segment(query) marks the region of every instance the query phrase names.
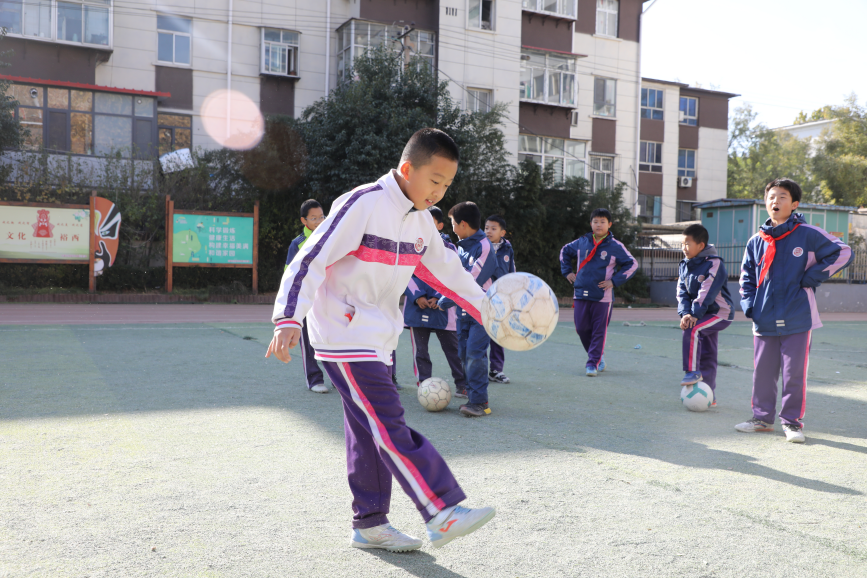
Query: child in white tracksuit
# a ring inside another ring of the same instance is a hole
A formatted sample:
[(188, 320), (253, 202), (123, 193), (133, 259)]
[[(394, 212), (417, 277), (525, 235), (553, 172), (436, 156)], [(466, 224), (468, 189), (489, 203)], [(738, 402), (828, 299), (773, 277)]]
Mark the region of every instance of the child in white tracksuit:
[(312, 346), (343, 399), (349, 485), (353, 495), (353, 531), (350, 544), (354, 547), (401, 551), (421, 548), (421, 541), (396, 530), (387, 521), (393, 475), (427, 521), (427, 534), (435, 548), (481, 527), (495, 515), (493, 508), (467, 509), (456, 505), (466, 497), (445, 462), (428, 440), (407, 426), (389, 368), (404, 322), (398, 302), (413, 274), (481, 321), (479, 310), (485, 293), (463, 268), (458, 255), (443, 244), (427, 208), (440, 200), (457, 172), (458, 149), (449, 136), (435, 129), (423, 129), (412, 136), (405, 149), (398, 170), (393, 170), (374, 183), (359, 187), (335, 200), (326, 220), (314, 232), (284, 274), (274, 309), (275, 336), (268, 351), (285, 362), (300, 333), (301, 323), (306, 317)]

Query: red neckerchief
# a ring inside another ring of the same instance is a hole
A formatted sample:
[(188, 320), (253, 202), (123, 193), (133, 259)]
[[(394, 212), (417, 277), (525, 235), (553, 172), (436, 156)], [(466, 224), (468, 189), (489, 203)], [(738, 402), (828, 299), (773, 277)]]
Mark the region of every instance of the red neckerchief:
[(760, 230), (759, 235), (768, 245), (762, 258), (760, 274), (757, 288), (761, 286), (772, 263), (776, 252), (775, 242), (784, 238), (796, 230), (801, 225), (798, 222), (791, 230), (776, 238), (765, 232)]
[(588, 256), (580, 263), (578, 267), (578, 271), (590, 261), (594, 256), (600, 244), (611, 235), (610, 231), (604, 238), (596, 242), (594, 236), (594, 245), (593, 249), (589, 252)]

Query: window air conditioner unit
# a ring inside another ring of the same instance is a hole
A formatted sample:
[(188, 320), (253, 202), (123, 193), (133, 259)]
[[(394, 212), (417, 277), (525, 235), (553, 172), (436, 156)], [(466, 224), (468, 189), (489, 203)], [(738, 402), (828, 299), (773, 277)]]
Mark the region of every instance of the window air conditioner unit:
[(685, 117), (685, 112), (681, 110), (678, 113), (678, 118), (679, 122), (683, 122)]
[(693, 177), (681, 176), (682, 177), (678, 177), (678, 187), (681, 188), (688, 188), (692, 186), (692, 181)]

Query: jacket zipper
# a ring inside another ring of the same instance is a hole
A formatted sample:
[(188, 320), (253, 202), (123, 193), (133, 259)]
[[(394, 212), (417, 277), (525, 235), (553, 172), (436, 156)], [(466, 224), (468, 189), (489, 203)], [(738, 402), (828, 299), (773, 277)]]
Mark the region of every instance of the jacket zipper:
[[(396, 254), (392, 277), (389, 282), (385, 287), (380, 297), (377, 302), (377, 309), (380, 309), (381, 303), (384, 298), (389, 292), (394, 283), (398, 271), (400, 252), (401, 235), (403, 226), (411, 210), (409, 210), (402, 218), (397, 237), (396, 244)], [(385, 344), (383, 344), (383, 350), (385, 350)]]

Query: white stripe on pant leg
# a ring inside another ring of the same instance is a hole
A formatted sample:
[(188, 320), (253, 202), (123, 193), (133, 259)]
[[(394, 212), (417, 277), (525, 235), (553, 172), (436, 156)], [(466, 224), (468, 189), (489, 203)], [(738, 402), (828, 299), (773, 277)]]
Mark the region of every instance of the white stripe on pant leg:
[(805, 357), (806, 357), (804, 369), (803, 389), (802, 398), (802, 406), (799, 419), (803, 419), (806, 409), (806, 400), (807, 378), (809, 363), (810, 348), (812, 336), (811, 337), (812, 330), (808, 330), (808, 334), (807, 343), (805, 351)]
[(414, 373), (418, 383), (419, 377), (419, 373), (417, 365), (417, 354), (416, 337), (414, 333), (414, 328), (410, 327), (410, 332), (412, 349), (413, 363)]
[(609, 309), (606, 315), (606, 319), (605, 330), (603, 340), (602, 349), (600, 355), (600, 359), (597, 363), (597, 369), (601, 362), (602, 358), (604, 354), (605, 345), (607, 341), (607, 332), (613, 306), (613, 299), (609, 305)]
[[(693, 344), (691, 355), (690, 366), (692, 367), (691, 371), (698, 371), (699, 360), (697, 358), (697, 347), (700, 339), (698, 325), (697, 325), (692, 328), (693, 338), (692, 336)], [(700, 328), (705, 329), (714, 325), (724, 319), (715, 315), (716, 321), (708, 322)]]
[(440, 510), (431, 501), (424, 492), (416, 480), (403, 462), (400, 455), (393, 451), (385, 444), (375, 420), (370, 414), (353, 386), (350, 378), (347, 374), (342, 363), (337, 363), (342, 375), (354, 401), (368, 419), (371, 433), (379, 446), (391, 457), (392, 461), (411, 487), (420, 503), (422, 503), (426, 511), (431, 515), (436, 515)]

